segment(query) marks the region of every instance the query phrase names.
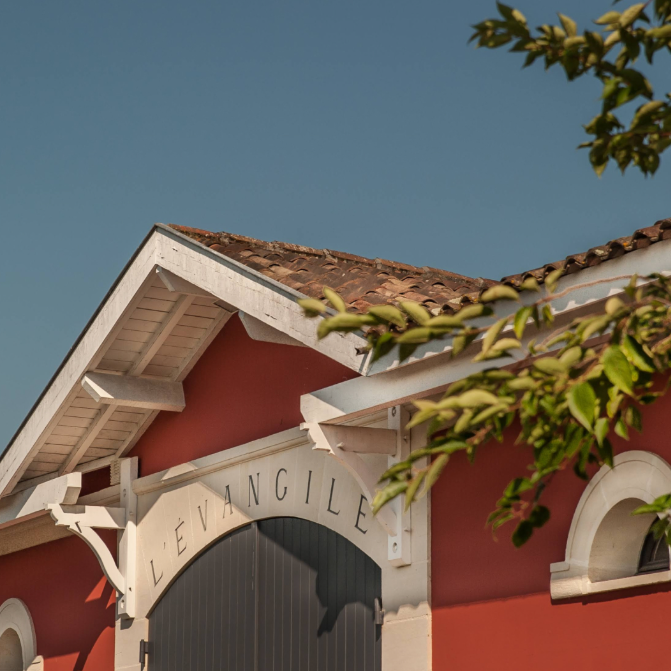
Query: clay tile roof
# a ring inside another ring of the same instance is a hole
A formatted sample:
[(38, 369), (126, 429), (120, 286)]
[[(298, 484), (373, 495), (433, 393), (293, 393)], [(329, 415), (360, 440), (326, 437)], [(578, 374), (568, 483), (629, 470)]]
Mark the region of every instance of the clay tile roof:
[[(222, 232), (217, 233), (171, 224), (172, 228), (204, 245), (310, 297), (322, 298), (322, 287), (328, 286), (337, 291), (353, 311), (362, 312), (372, 305), (408, 300), (422, 303), (434, 314), (457, 310), (462, 304), (476, 302), (483, 289), (498, 283), (488, 279), (468, 277), (429, 267), (417, 267), (402, 263), (380, 259), (370, 259), (353, 254), (280, 242), (267, 242), (245, 236)], [(501, 278), (501, 282), (517, 288), (527, 277), (533, 277), (542, 284), (548, 274), (560, 268), (571, 274), (671, 237), (671, 218), (657, 221), (654, 225), (634, 231), (632, 235), (611, 240), (605, 244), (525, 272)]]
[(422, 303), (433, 313), (458, 309), (463, 297), (466, 303), (475, 300), (483, 289), (497, 283), (483, 278), (475, 279), (428, 267), (417, 267), (402, 263), (380, 259), (370, 259), (347, 253), (280, 242), (267, 242), (244, 236), (222, 232), (217, 233), (171, 224), (173, 229), (204, 245), (310, 297), (321, 298), (323, 285), (329, 286), (340, 294), (353, 311), (365, 311), (369, 306), (404, 300), (412, 300)]
[(528, 277), (532, 276), (542, 283), (549, 272), (561, 267), (565, 269), (566, 274), (574, 273), (585, 268), (594, 266), (611, 259), (617, 258), (632, 251), (643, 248), (662, 240), (671, 238), (671, 217), (657, 222), (654, 225), (634, 231), (632, 235), (614, 239), (601, 246), (595, 247), (583, 253), (570, 255), (563, 260), (549, 264), (541, 268), (502, 278), (502, 283), (517, 287)]

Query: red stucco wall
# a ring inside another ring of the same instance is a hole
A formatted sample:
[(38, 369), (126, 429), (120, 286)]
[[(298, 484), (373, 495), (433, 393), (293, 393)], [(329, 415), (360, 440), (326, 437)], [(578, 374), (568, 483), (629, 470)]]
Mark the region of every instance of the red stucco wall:
[[(94, 554), (80, 539), (72, 537), (56, 541), (0, 557), (0, 604), (10, 598), (19, 598), (26, 604), (32, 616), (36, 632), (38, 654), (45, 658), (45, 671), (112, 671), (114, 656), (114, 628), (115, 594), (103, 575)], [(114, 551), (116, 533), (102, 532), (109, 547)]]
[[(452, 459), (432, 494), (432, 586), (434, 671), (474, 671), (515, 669), (582, 670), (662, 668), (668, 664), (668, 654), (661, 643), (667, 636), (667, 614), (671, 607), (670, 587), (624, 591), (567, 602), (552, 602), (549, 593), (549, 564), (564, 559), (565, 544), (573, 513), (586, 484), (569, 472), (559, 474), (548, 491), (546, 501), (552, 511), (552, 520), (519, 551), (508, 540), (513, 528), (500, 530), (497, 542), (484, 527), (486, 518), (509, 479), (525, 473), (528, 455), (524, 448), (513, 445), (513, 435), (508, 442), (484, 447), (472, 467), (462, 455)], [(616, 451), (640, 449), (653, 451), (671, 462), (668, 421), (671, 411), (671, 397), (644, 412), (644, 435), (634, 435), (629, 442), (617, 440)]]
[[(133, 454), (140, 457), (141, 474), (147, 474), (296, 426), (302, 421), (299, 402), (302, 394), (352, 378), (355, 373), (310, 349), (257, 342), (250, 339), (237, 316), (230, 321), (201, 358), (184, 383), (187, 406), (183, 413), (161, 413), (133, 450)], [(90, 549), (79, 538), (69, 538), (0, 557), (0, 603), (12, 597), (24, 600), (33, 616), (37, 634), (38, 652), (46, 658), (46, 671), (113, 671), (115, 596)], [(107, 469), (100, 475), (87, 476), (86, 489), (93, 492), (108, 483), (109, 473)], [(111, 547), (115, 545), (114, 535), (107, 535)]]
[(297, 426), (303, 421), (300, 411), (300, 395), (356, 377), (355, 373), (312, 349), (254, 341), (247, 334), (236, 314), (209, 347), (184, 382), (186, 408), (181, 414), (164, 412), (158, 416), (130, 454), (140, 458), (140, 472), (142, 476)]

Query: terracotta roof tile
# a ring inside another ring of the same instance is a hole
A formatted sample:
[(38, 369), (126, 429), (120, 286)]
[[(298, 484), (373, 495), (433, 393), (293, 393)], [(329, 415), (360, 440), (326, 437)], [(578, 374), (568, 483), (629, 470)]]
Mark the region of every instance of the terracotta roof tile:
[[(174, 229), (204, 245), (308, 296), (320, 298), (325, 285), (339, 292), (351, 310), (362, 312), (370, 306), (403, 300), (412, 300), (422, 303), (432, 312), (457, 310), (461, 304), (475, 302), (484, 289), (498, 283), (489, 279), (467, 277), (432, 267), (417, 267), (402, 263), (381, 259), (370, 259), (349, 253), (323, 249), (317, 249), (284, 242), (266, 242), (250, 237), (222, 232), (217, 233), (171, 224)], [(559, 268), (565, 268), (567, 274), (571, 274), (671, 237), (671, 218), (657, 221), (654, 225), (635, 230), (632, 235), (614, 239), (605, 244), (525, 272), (504, 277), (500, 282), (517, 287), (528, 277), (534, 277), (541, 284), (548, 274)]]
[(182, 226), (172, 225), (174, 229), (208, 247), (290, 287), (308, 296), (321, 298), (323, 286), (329, 286), (340, 293), (350, 308), (356, 311), (363, 311), (371, 305), (382, 304), (399, 300), (413, 300), (426, 304), (429, 309), (455, 309), (461, 296), (468, 294), (477, 296), (482, 289), (496, 283), (492, 280), (474, 279), (434, 268), (415, 266), (383, 259), (370, 259), (353, 254), (280, 242), (266, 242), (245, 236), (226, 233), (215, 233)]

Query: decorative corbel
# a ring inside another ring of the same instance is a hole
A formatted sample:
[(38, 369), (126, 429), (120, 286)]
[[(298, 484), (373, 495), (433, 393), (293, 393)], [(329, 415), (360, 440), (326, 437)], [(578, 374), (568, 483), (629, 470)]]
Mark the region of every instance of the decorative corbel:
[[(357, 482), (366, 498), (371, 506), (381, 474), (395, 464), (408, 458), (410, 449), (409, 433), (404, 429), (409, 420), (407, 412), (399, 405), (388, 410), (388, 429), (309, 422), (302, 424), (302, 428), (307, 430), (314, 450), (325, 452), (334, 458), (348, 470)], [(388, 556), (391, 563), (396, 566), (411, 564), (410, 539), (410, 511), (404, 511), (401, 499), (397, 499), (385, 505), (377, 514), (376, 518), (389, 536)], [(387, 466), (378, 472), (361, 458), (359, 454), (387, 455)]]
[[(78, 505), (66, 505), (53, 503), (46, 506), (57, 526), (63, 526), (86, 542), (94, 553), (105, 576), (118, 594), (118, 611), (120, 616), (127, 618), (135, 617), (136, 530), (137, 498), (132, 489), (132, 481), (137, 478), (138, 468), (137, 458), (121, 460), (121, 507), (113, 507)], [(108, 547), (98, 534), (96, 529), (110, 529), (122, 532), (118, 548), (119, 563), (118, 565)]]
[(125, 578), (121, 573), (109, 549), (100, 536), (96, 533), (95, 529), (108, 529), (123, 530), (126, 525), (126, 513), (125, 509), (97, 506), (93, 506), (50, 504), (48, 508), (57, 526), (63, 526), (86, 542), (95, 554), (105, 575), (114, 588), (122, 595), (126, 590)]

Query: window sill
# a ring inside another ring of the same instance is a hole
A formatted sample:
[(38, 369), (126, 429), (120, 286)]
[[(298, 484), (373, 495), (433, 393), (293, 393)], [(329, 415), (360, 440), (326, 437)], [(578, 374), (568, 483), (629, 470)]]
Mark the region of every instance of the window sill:
[(663, 583), (671, 581), (671, 570), (632, 576), (596, 582), (592, 582), (585, 573), (577, 575), (571, 569), (567, 562), (560, 562), (551, 565), (551, 581), (550, 588), (552, 600), (558, 600), (626, 589)]

